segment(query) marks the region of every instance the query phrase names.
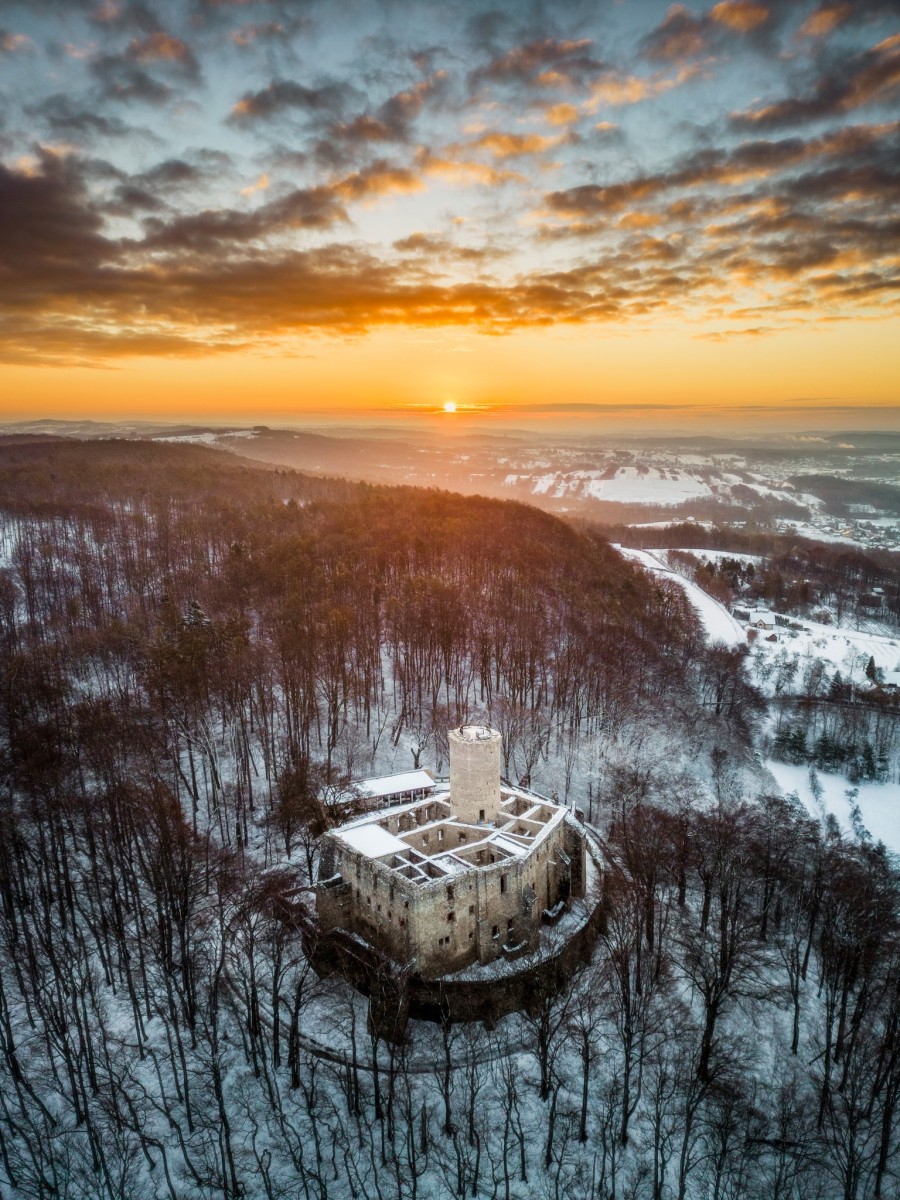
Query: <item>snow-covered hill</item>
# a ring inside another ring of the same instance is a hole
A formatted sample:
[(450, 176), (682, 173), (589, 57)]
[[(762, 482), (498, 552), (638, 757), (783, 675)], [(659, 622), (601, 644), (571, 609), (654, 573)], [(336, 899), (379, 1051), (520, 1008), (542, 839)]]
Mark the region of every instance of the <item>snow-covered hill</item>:
[(627, 548), (617, 544), (616, 548), (626, 558), (637, 563), (653, 574), (668, 578), (682, 587), (696, 610), (709, 642), (735, 646), (746, 644), (747, 638), (745, 630), (727, 609), (696, 584), (673, 570), (660, 556), (660, 552)]

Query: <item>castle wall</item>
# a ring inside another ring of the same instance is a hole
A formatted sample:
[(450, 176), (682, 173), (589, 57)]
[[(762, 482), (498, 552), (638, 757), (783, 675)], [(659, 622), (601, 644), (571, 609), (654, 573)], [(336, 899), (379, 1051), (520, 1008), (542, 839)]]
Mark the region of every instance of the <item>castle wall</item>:
[(318, 910), (324, 928), (351, 928), (398, 961), (415, 960), (417, 970), (425, 977), (448, 973), (474, 962), (490, 963), (503, 953), (503, 945), (533, 944), (540, 926), (542, 913), (570, 895), (583, 895), (584, 868), (577, 858), (584, 853), (584, 839), (564, 821), (557, 824), (526, 856), (489, 861), (457, 876), (415, 884), (385, 865), (326, 837), (322, 853), (341, 880), (319, 888)]

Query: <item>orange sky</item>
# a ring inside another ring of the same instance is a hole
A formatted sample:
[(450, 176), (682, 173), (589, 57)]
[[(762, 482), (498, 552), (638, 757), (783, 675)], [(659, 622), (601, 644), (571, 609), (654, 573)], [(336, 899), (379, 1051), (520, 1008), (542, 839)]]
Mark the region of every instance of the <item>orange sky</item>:
[(564, 412), (567, 405), (635, 406), (634, 423), (645, 425), (653, 410), (881, 408), (891, 424), (900, 405), (900, 268), (896, 230), (900, 149), (900, 36), (889, 5), (835, 5), (833, 0), (729, 0), (696, 7), (655, 0), (601, 6), (582, 0), (533, 6), (462, 0), (448, 7), (408, 0), (383, 5), (311, 0), (300, 15), (276, 0), (191, 5), (116, 0), (116, 4), (14, 5), (0, 35), (4, 109), (0, 141), (0, 419), (70, 418), (300, 423), (308, 417), (423, 413), (454, 400), (462, 412)]
[[(749, 406), (896, 406), (900, 391), (900, 321), (887, 319), (803, 326), (786, 332), (710, 340), (675, 322), (645, 330), (621, 331), (602, 326), (518, 331), (495, 337), (459, 330), (388, 330), (348, 339), (321, 336), (309, 339), (295, 356), (278, 351), (183, 358), (129, 358), (98, 367), (0, 367), (4, 419), (61, 418), (297, 422), (310, 410), (368, 413), (439, 408), (449, 399), (464, 408), (512, 409), (511, 417), (520, 417), (520, 406), (581, 404), (702, 406), (712, 409)], [(893, 427), (895, 414), (885, 412), (885, 422)]]

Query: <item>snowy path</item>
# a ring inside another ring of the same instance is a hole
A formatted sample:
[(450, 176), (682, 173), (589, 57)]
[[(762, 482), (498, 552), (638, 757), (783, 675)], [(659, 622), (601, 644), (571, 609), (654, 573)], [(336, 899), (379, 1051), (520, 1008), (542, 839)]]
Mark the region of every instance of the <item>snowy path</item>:
[(637, 563), (653, 574), (667, 576), (683, 588), (696, 610), (710, 643), (721, 643), (727, 646), (745, 645), (747, 640), (745, 631), (737, 620), (717, 601), (696, 584), (675, 572), (653, 553), (643, 550), (628, 548), (615, 544), (614, 548), (624, 557)]

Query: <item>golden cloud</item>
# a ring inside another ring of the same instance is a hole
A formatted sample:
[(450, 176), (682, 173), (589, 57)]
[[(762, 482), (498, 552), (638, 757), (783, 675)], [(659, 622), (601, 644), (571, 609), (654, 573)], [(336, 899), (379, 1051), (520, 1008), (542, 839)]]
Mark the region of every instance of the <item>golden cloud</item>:
[(129, 48), (129, 56), (138, 62), (169, 61), (185, 63), (191, 61), (191, 54), (186, 44), (178, 38), (161, 31), (149, 35), (142, 40), (132, 39)]
[(31, 39), (26, 34), (8, 33), (4, 33), (0, 38), (0, 51), (7, 53), (14, 53), (24, 48), (30, 44)]
[(714, 21), (738, 32), (748, 32), (766, 22), (770, 15), (768, 8), (757, 0), (722, 0), (710, 10), (710, 16)]
[(848, 3), (838, 3), (823, 6), (813, 11), (805, 20), (798, 31), (800, 36), (815, 38), (828, 36), (834, 29), (845, 21), (852, 11)]
[(522, 134), (499, 132), (486, 133), (476, 140), (476, 146), (487, 151), (497, 158), (502, 159), (539, 154), (549, 149), (559, 146), (565, 139), (565, 135), (545, 136), (536, 133)]
[(267, 173), (262, 173), (255, 182), (241, 189), (241, 195), (248, 196), (264, 190), (268, 189), (270, 181)]
[(466, 186), (478, 185), (493, 186), (512, 181), (525, 182), (524, 176), (516, 172), (498, 169), (487, 164), (472, 160), (454, 157), (442, 157), (422, 148), (417, 156), (421, 170), (426, 174), (450, 183)]
[(695, 78), (701, 72), (698, 65), (683, 66), (674, 77), (666, 77), (654, 76), (650, 78), (632, 75), (624, 76), (613, 73), (594, 82), (591, 87), (591, 96), (584, 106), (585, 112), (594, 113), (603, 104), (617, 107), (639, 103), (665, 93)]
[(559, 103), (546, 108), (543, 115), (548, 123), (555, 126), (568, 125), (577, 122), (580, 116), (578, 108), (570, 103)]

